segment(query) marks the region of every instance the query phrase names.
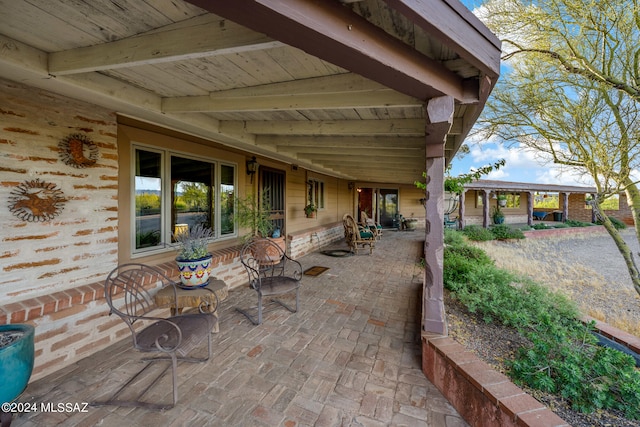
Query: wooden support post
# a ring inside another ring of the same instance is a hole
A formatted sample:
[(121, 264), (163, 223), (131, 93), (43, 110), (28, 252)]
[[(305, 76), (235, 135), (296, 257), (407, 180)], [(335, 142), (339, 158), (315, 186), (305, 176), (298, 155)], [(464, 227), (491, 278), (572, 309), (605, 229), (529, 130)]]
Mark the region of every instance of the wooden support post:
[(466, 214), (465, 210), (466, 190), (463, 190), (461, 194), (460, 193), (459, 206), (459, 214), (458, 227), (460, 230), (464, 229), (465, 225), (465, 214)]
[(444, 305), (443, 274), (444, 228), (444, 176), (445, 166), (444, 149), (445, 139), (453, 121), (454, 101), (452, 97), (442, 97), (432, 99), (427, 103), (426, 143), (426, 168), (427, 182), (426, 195), (425, 254), (425, 277), (424, 275), (422, 322), (423, 331), (447, 336), (447, 326)]
[(488, 228), (491, 223), (490, 212), (489, 200), (490, 198), (490, 191), (488, 190), (483, 190), (482, 198), (483, 200), (483, 226), (484, 228)]
[(534, 196), (533, 192), (527, 192), (527, 224), (530, 226), (534, 225), (533, 224), (533, 214)]

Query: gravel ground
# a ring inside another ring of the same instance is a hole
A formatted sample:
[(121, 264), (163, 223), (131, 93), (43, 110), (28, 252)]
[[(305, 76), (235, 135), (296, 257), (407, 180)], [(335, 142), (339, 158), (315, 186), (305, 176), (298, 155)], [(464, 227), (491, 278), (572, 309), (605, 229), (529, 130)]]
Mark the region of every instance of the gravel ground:
[[(640, 329), (640, 298), (634, 290), (625, 265), (614, 243), (606, 233), (590, 233), (588, 234), (538, 239), (529, 239), (513, 242), (486, 242), (479, 245), (503, 268), (529, 275), (539, 283), (566, 294), (577, 303), (583, 312), (636, 335)], [(503, 372), (502, 360), (509, 358), (522, 343), (518, 335), (511, 330), (496, 325), (484, 323), (479, 317), (470, 314), (455, 301), (449, 299), (447, 294), (445, 302), (450, 335), (497, 369)], [(619, 427), (640, 426), (639, 422), (626, 420), (617, 413), (604, 411), (591, 414), (581, 414), (574, 411), (563, 401), (553, 396), (530, 390), (525, 390), (545, 404), (574, 427), (601, 426), (614, 426)], [(640, 248), (632, 230), (625, 230), (622, 234), (636, 255)]]

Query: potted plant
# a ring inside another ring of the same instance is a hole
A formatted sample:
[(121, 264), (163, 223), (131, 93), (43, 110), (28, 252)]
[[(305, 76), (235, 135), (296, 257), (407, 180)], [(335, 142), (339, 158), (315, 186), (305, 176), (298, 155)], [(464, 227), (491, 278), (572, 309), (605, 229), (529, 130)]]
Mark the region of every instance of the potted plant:
[(194, 288), (206, 286), (211, 272), (212, 255), (208, 252), (208, 243), (213, 237), (213, 232), (211, 229), (199, 224), (187, 229), (183, 229), (173, 234), (174, 244), (178, 251), (176, 260), (180, 274), (181, 283), (188, 288)]
[(311, 204), (306, 205), (304, 209), (306, 217), (309, 218), (315, 218), (317, 209), (315, 205), (313, 203), (309, 203)]
[(499, 194), (497, 197), (499, 207), (506, 207), (507, 201), (507, 196), (503, 194)]
[(260, 199), (253, 195), (249, 195), (244, 199), (238, 200), (235, 219), (239, 226), (251, 230), (243, 238), (242, 240), (269, 239), (276, 243), (284, 252), (286, 248), (285, 236), (281, 236), (281, 230), (275, 227), (274, 222), (271, 217), (271, 205), (268, 192), (266, 189)]
[(501, 211), (500, 206), (497, 206), (493, 208), (492, 216), (494, 224), (500, 224), (504, 223), (505, 217), (503, 212)]
[[(0, 388), (0, 402), (5, 403), (13, 402), (26, 388), (32, 372), (34, 364), (34, 340), (35, 328), (27, 324), (8, 324), (6, 325), (0, 325), (0, 377), (2, 380), (2, 385)], [(3, 421), (2, 425), (6, 425)]]

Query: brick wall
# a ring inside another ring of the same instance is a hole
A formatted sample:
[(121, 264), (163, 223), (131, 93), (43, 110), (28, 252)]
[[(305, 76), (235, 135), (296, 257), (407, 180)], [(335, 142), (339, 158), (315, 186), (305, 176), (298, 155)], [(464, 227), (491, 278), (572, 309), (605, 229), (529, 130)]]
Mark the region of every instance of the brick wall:
[[(585, 194), (570, 194), (569, 199), (569, 206), (568, 219), (577, 220), (587, 222), (592, 222), (592, 210), (585, 205)], [(619, 199), (619, 210), (608, 210), (604, 212), (609, 216), (617, 218), (626, 224), (632, 226), (634, 222), (632, 213), (627, 203), (627, 199), (625, 194), (621, 192)]]
[(287, 238), (288, 242), (288, 252), (291, 257), (295, 259), (334, 242), (344, 238), (344, 229), (342, 221), (331, 224), (312, 228), (301, 232), (288, 234)]
[[(105, 318), (106, 310), (99, 300), (102, 285), (95, 285), (117, 264), (117, 185), (118, 163), (116, 139), (116, 119), (113, 113), (100, 108), (6, 80), (0, 80), (0, 115), (2, 124), (0, 130), (0, 191), (2, 227), (0, 237), (0, 323), (28, 322), (36, 326), (36, 364), (34, 376), (54, 370), (107, 344), (110, 338), (101, 332), (112, 323)], [(12, 214), (9, 209), (12, 195), (23, 184), (37, 179), (49, 183), (61, 191), (65, 200), (59, 215), (47, 221), (25, 221)], [(77, 133), (93, 142), (99, 151), (96, 161), (91, 167), (76, 168), (64, 162), (58, 145), (64, 138)]]

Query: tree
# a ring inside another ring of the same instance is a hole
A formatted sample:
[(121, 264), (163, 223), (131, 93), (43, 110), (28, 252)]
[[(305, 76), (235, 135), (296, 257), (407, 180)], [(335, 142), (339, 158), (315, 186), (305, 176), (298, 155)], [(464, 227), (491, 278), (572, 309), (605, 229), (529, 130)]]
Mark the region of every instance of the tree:
[(592, 205), (623, 257), (636, 290), (640, 294), (640, 275), (631, 250), (601, 208), (601, 203), (607, 198), (624, 190), (634, 217), (636, 236), (640, 242), (640, 193), (633, 173), (640, 165), (640, 136), (638, 132), (640, 116), (640, 46), (637, 42), (640, 36), (640, 12), (637, 1), (615, 0), (605, 2), (585, 0), (543, 0), (537, 3), (515, 0), (492, 0), (486, 6), (486, 24), (502, 37), (507, 60), (511, 68), (497, 85), (478, 123), (480, 131), (500, 138), (508, 143), (524, 145), (548, 156), (553, 162), (579, 171), (593, 181), (597, 190)]

